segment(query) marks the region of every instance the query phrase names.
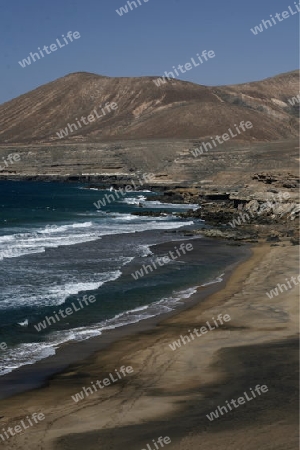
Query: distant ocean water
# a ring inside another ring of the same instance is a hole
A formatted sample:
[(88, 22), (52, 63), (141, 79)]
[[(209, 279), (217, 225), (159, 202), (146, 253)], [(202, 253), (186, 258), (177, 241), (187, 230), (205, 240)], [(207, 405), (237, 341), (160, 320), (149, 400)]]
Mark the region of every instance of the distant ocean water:
[[(26, 364), (31, 364), (52, 354), (63, 342), (86, 339), (99, 335), (105, 330), (136, 322), (174, 309), (181, 299), (188, 298), (196, 291), (196, 286), (217, 277), (229, 260), (224, 251), (220, 258), (205, 258), (205, 264), (201, 259), (188, 262), (175, 261), (136, 281), (130, 274), (154, 257), (149, 246), (184, 239), (181, 235), (164, 232), (193, 225), (193, 221), (182, 220), (174, 216), (173, 212), (184, 209), (191, 209), (190, 205), (163, 205), (155, 200), (155, 195), (148, 192), (132, 192), (98, 210), (93, 203), (103, 198), (109, 191), (90, 190), (81, 185), (64, 183), (0, 181), (0, 342), (6, 342), (8, 349), (0, 352), (0, 376)], [(61, 306), (66, 307), (84, 294), (93, 295), (98, 299), (93, 304), (40, 332), (33, 326), (51, 314)], [(167, 209), (170, 214), (159, 218), (135, 216), (130, 213), (140, 210), (140, 204), (148, 210)], [(145, 200), (148, 195), (153, 196), (153, 201)]]

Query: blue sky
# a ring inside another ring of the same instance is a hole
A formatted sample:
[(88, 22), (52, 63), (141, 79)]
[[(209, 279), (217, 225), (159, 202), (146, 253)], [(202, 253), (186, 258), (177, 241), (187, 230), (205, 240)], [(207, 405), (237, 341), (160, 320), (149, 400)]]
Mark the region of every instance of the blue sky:
[[(204, 50), (213, 50), (217, 57), (183, 75), (179, 79), (207, 85), (231, 84), (257, 80), (299, 68), (299, 13), (254, 36), (250, 30), (262, 20), (285, 10), (290, 6), (297, 11), (293, 0), (247, 0), (149, 0), (137, 8), (120, 17), (115, 10), (126, 4), (126, 0), (52, 0), (47, 2), (39, 0), (2, 0), (0, 6), (1, 54), (1, 73), (0, 104), (48, 82), (73, 72), (84, 71), (110, 76), (157, 76), (172, 69), (172, 65), (184, 64)], [(81, 38), (25, 68), (21, 67), (18, 62), (44, 45), (48, 46), (69, 31), (79, 31)]]

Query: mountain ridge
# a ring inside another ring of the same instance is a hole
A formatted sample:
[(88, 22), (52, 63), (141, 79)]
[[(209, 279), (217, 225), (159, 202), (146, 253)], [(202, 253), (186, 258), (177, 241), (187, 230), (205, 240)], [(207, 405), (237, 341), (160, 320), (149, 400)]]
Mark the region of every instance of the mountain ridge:
[[(253, 128), (238, 138), (243, 141), (269, 141), (288, 138), (298, 135), (298, 105), (291, 106), (288, 100), (298, 94), (299, 86), (299, 71), (296, 70), (258, 81), (234, 85), (206, 86), (171, 78), (158, 88), (154, 82), (158, 77), (111, 77), (85, 72), (72, 73), (44, 85), (0, 105), (0, 144), (9, 144), (76, 142), (101, 142), (124, 139), (158, 139), (167, 138), (188, 139), (203, 138), (225, 133), (228, 129), (242, 120), (253, 122)], [(94, 109), (108, 103), (117, 103), (118, 108), (100, 120), (96, 120), (71, 133), (63, 140), (56, 134), (78, 118), (83, 116), (87, 117)]]

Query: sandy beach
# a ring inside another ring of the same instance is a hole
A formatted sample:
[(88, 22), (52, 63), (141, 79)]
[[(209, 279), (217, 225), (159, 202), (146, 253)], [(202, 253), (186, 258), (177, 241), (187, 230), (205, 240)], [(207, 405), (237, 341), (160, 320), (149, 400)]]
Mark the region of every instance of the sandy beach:
[[(270, 299), (266, 294), (278, 284), (298, 275), (298, 246), (293, 246), (286, 240), (272, 246), (264, 243), (258, 244), (252, 249), (252, 256), (237, 267), (222, 288), (192, 307), (142, 331), (123, 337), (80, 363), (71, 365), (62, 373), (53, 377), (46, 386), (1, 401), (1, 431), (16, 426), (24, 417), (43, 412), (45, 419), (2, 443), (3, 447), (14, 450), (27, 448), (39, 450), (96, 449), (114, 450), (125, 449), (137, 450), (163, 448), (155, 443), (160, 436), (170, 438), (171, 442), (163, 447), (181, 450), (217, 448), (219, 450), (298, 449), (297, 415), (298, 353), (298, 285)], [(227, 401), (237, 398), (257, 385), (266, 385), (269, 391), (210, 422), (206, 416)], [(199, 329), (220, 315), (230, 315), (230, 321), (190, 341), (173, 351), (169, 346), (190, 330)], [(103, 380), (123, 366), (133, 368), (133, 372), (76, 402), (71, 397), (98, 380)]]
[(3, 44), (0, 98), (0, 450), (299, 450), (299, 380), (300, 194), (299, 157), (300, 104), (299, 33), (300, 0), (284, 7), (271, 0), (259, 2), (121, 0), (76, 2), (44, 2), (4, 1), (1, 10)]

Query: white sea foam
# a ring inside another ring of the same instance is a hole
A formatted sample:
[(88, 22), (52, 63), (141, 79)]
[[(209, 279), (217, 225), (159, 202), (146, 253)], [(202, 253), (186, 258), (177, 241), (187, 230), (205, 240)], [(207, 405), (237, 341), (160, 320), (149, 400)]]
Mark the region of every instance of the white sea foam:
[[(39, 343), (22, 344), (13, 349), (8, 350), (5, 356), (8, 363), (5, 367), (0, 369), (0, 376), (8, 373), (26, 364), (31, 364), (55, 354), (57, 349), (61, 344), (72, 341), (82, 341), (103, 334), (103, 332), (131, 324), (175, 310), (177, 306), (182, 305), (186, 299), (188, 299), (197, 292), (197, 285), (182, 291), (174, 292), (172, 296), (163, 298), (158, 301), (148, 305), (144, 305), (118, 314), (111, 318), (90, 327), (80, 327), (64, 331), (59, 331), (49, 334), (47, 342)], [(223, 281), (223, 273), (219, 277), (209, 282), (200, 285), (205, 286)]]
[[(90, 230), (93, 225), (92, 222), (85, 222), (83, 223), (76, 223), (29, 230), (27, 232), (17, 233), (0, 237), (0, 261), (6, 258), (14, 258), (29, 254), (44, 252), (46, 248), (56, 248), (62, 246), (74, 245), (79, 243), (92, 241), (98, 239), (98, 233), (94, 230)], [(85, 232), (84, 230), (89, 230)]]
[(36, 287), (38, 286), (27, 286), (26, 289), (21, 292), (17, 289), (13, 296), (10, 289), (2, 291), (3, 297), (0, 303), (0, 310), (15, 309), (20, 307), (29, 306), (31, 307), (35, 305), (40, 308), (47, 306), (54, 306), (63, 304), (69, 295), (76, 295), (84, 291), (92, 291), (97, 289), (107, 282), (113, 281), (120, 277), (123, 273), (119, 270), (104, 273), (94, 274), (89, 281), (80, 281), (68, 282), (64, 284)]
[[(12, 234), (0, 236), (0, 261), (7, 258), (15, 258), (26, 255), (36, 253), (42, 253), (48, 248), (55, 248), (63, 246), (68, 246), (97, 240), (103, 236), (117, 234), (140, 232), (148, 230), (161, 229), (175, 229), (183, 226), (183, 222), (163, 217), (159, 217), (155, 219), (147, 217), (138, 217), (130, 214), (112, 213), (95, 220), (81, 223), (74, 223), (48, 227), (39, 228)], [(185, 226), (193, 224), (194, 221), (184, 222)]]
[(163, 209), (169, 209), (173, 210), (176, 209), (191, 210), (189, 209), (195, 210), (201, 207), (197, 204), (181, 204), (167, 203), (163, 203), (159, 201), (146, 201), (142, 203), (144, 208), (158, 209), (156, 208)]
[(206, 283), (202, 284), (201, 287), (203, 287), (213, 284), (219, 283), (223, 281), (223, 279), (224, 273), (222, 274), (215, 279)]
[(146, 197), (141, 195), (137, 197), (129, 197), (125, 198), (120, 201), (121, 202), (131, 205), (138, 205), (146, 200)]
[(56, 346), (52, 344), (44, 343), (28, 343), (19, 345), (12, 349), (8, 349), (4, 354), (5, 358), (5, 366), (0, 366), (0, 376), (9, 373), (18, 368), (25, 365), (32, 364), (38, 361), (46, 358), (52, 355), (55, 355)]
[(139, 245), (137, 249), (139, 256), (144, 257), (152, 256), (153, 254), (154, 253), (150, 250), (150, 246), (148, 245)]
[[(6, 235), (0, 237), (0, 260), (18, 257), (24, 255), (43, 252), (48, 248), (54, 248), (97, 240), (103, 236), (118, 234), (140, 232), (148, 230), (169, 230), (193, 224), (193, 221), (185, 222), (168, 218), (161, 218), (137, 217), (129, 214), (111, 213), (100, 216), (89, 216), (89, 221), (74, 223), (68, 223), (51, 226), (29, 229), (24, 228), (16, 230), (6, 228)], [(51, 333), (47, 338), (47, 342), (21, 344), (14, 348), (10, 348), (3, 355), (8, 362), (5, 368), (0, 370), (0, 374), (8, 373), (20, 366), (33, 363), (54, 354), (57, 348), (64, 342), (89, 339), (94, 336), (100, 335), (104, 331), (119, 327), (155, 316), (173, 309), (180, 298), (184, 298), (184, 294), (178, 297), (174, 296), (146, 306), (141, 306), (132, 310), (118, 314), (114, 317), (96, 325)], [(73, 281), (72, 277), (61, 278), (55, 283), (39, 286), (29, 284), (22, 290), (17, 286), (12, 290), (11, 286), (3, 286), (0, 310), (15, 309), (22, 307), (39, 307), (62, 305), (68, 296), (78, 294), (82, 291), (93, 291), (108, 282), (116, 279), (121, 276), (121, 270), (112, 270), (106, 273), (77, 274)], [(151, 253), (148, 245), (140, 246), (140, 256), (145, 256)], [(120, 257), (121, 266), (129, 263), (134, 257)], [(28, 318), (26, 317), (19, 319), (20, 323)]]
[(125, 311), (116, 315), (112, 318), (89, 327), (80, 327), (64, 331), (56, 331), (47, 336), (47, 341), (42, 343), (32, 343), (19, 345), (13, 349), (8, 349), (5, 354), (6, 366), (0, 369), (0, 376), (10, 372), (26, 364), (31, 364), (55, 354), (57, 349), (61, 344), (72, 341), (80, 341), (89, 339), (102, 334), (107, 331), (127, 325), (139, 322), (146, 319), (157, 316), (161, 314), (170, 312), (175, 309), (178, 305), (182, 304), (184, 300), (189, 298), (197, 291), (197, 287), (193, 287), (182, 291), (174, 292), (171, 297), (166, 297), (154, 303), (137, 307), (131, 310)]

